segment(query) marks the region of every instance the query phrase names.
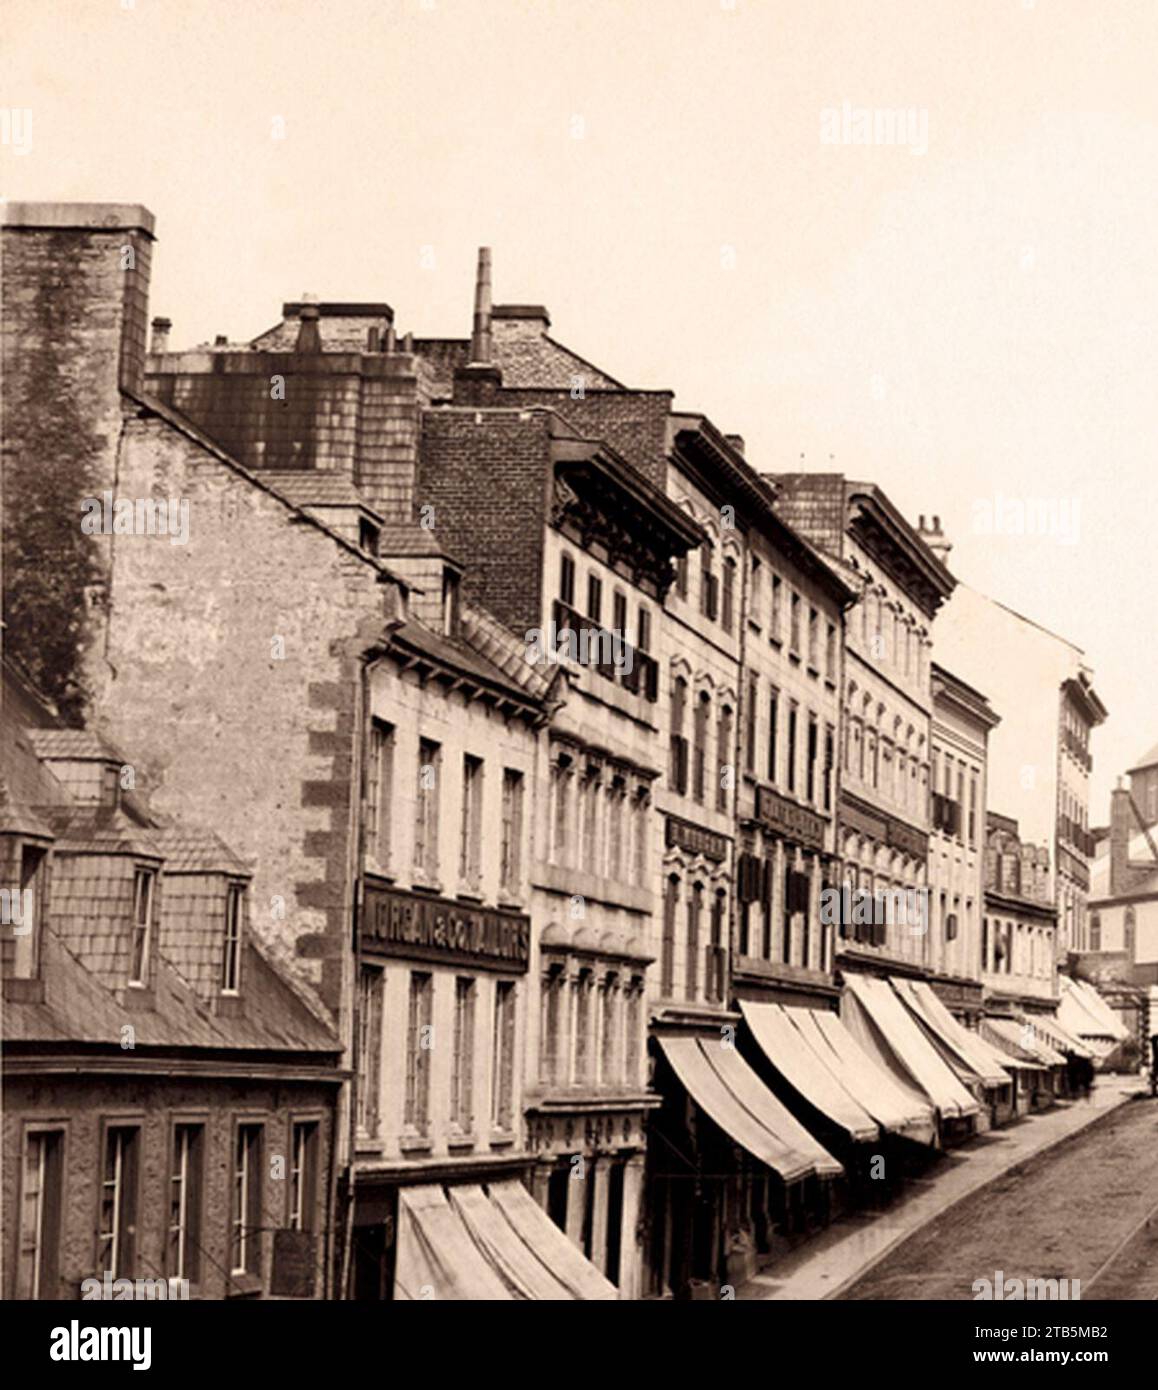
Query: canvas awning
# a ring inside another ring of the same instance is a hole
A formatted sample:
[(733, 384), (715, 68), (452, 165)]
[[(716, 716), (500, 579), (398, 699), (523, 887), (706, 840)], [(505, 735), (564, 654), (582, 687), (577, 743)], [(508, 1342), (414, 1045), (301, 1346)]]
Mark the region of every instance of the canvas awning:
[(1032, 1026), (1043, 1041), (1056, 1051), (1063, 1054), (1067, 1053), (1092, 1060), (1095, 1056), (1093, 1048), (1088, 1044), (1073, 1036), (1052, 1016), (1030, 1015), (1015, 1010), (1014, 1015), (1018, 1022)]
[(851, 1096), (887, 1131), (921, 1144), (932, 1145), (936, 1138), (935, 1113), (921, 1095), (878, 1065), (856, 1042), (836, 1014), (831, 1011), (789, 1007), (784, 1011), (821, 1064), (827, 1067)]
[(510, 1180), (490, 1186), (489, 1191), (476, 1184), (445, 1188), (438, 1182), (400, 1189), (398, 1199), (398, 1234), (395, 1273), (395, 1299), (402, 1300), (434, 1299), (454, 1301), (615, 1299), (617, 1290), (584, 1257), (518, 1183)]
[(984, 1087), (995, 1088), (1010, 1084), (1011, 1076), (996, 1060), (991, 1050), (957, 1020), (927, 982), (894, 977), (891, 981), (892, 987), (915, 1015), (972, 1074), (979, 1078)]
[(1034, 1018), (1014, 1010), (1013, 1018), (994, 1018), (989, 1021), (997, 1027), (997, 1031), (1004, 1037), (1016, 1039), (1024, 1050), (1047, 1067), (1064, 1066), (1066, 1062), (1065, 1056), (1051, 1046), (1037, 1027)]
[[(1076, 1032), (1079, 1037), (1103, 1037), (1120, 1043), (1129, 1036), (1129, 1032), (1115, 1012), (1093, 985), (1081, 980), (1062, 978), (1058, 1014), (1068, 1031)], [(1072, 1016), (1072, 1020), (1063, 1013), (1063, 1008)]]
[(898, 1068), (912, 1078), (944, 1118), (963, 1118), (980, 1114), (980, 1106), (938, 1053), (886, 981), (847, 973), (845, 977), (846, 988), (842, 1000), (842, 1017), (856, 1040), (880, 1062), (894, 1070)]
[(554, 1275), (569, 1292), (569, 1298), (590, 1301), (618, 1299), (618, 1290), (583, 1254), (537, 1203), (522, 1183), (512, 1179), (488, 1185), (489, 1197), (523, 1241), (537, 1252), (540, 1258), (547, 1260)]
[(726, 1047), (720, 1041), (692, 1036), (660, 1036), (659, 1045), (680, 1082), (703, 1111), (737, 1143), (788, 1183), (812, 1176), (829, 1177), (843, 1173), (842, 1165), (817, 1142), (760, 1080), (734, 1048)]
[(874, 1142), (880, 1137), (880, 1126), (841, 1084), (832, 1071), (819, 1060), (785, 1012), (778, 1004), (741, 1001), (741, 1010), (751, 1032), (763, 1053), (789, 1085), (854, 1142)]
[(982, 1018), (979, 1026), (988, 1039), (1010, 1055), (1015, 1065), (1024, 1070), (1049, 1070), (1053, 1064), (1048, 1062), (1019, 1024), (1012, 1019), (993, 1017)]

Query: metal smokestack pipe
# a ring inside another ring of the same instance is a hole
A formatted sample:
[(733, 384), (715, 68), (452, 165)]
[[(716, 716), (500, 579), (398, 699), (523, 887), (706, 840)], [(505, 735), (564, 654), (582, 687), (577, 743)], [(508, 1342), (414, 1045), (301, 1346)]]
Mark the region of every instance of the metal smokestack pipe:
[(479, 248), (470, 359), (472, 364), (488, 364), (492, 361), (491, 326), (492, 293), (491, 288), (491, 250), (487, 247)]

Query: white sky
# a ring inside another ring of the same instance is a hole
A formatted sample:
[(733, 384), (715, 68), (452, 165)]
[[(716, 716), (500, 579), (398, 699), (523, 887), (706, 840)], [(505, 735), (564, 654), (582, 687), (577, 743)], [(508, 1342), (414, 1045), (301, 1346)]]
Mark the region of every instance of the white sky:
[[(387, 299), (403, 332), (467, 335), (476, 246), (493, 246), (496, 299), (546, 303), (555, 335), (632, 385), (674, 387), (679, 402), (744, 435), (757, 468), (834, 468), (880, 481), (910, 518), (937, 511), (955, 546), (950, 566), (969, 582), (1084, 646), (1112, 718), (1096, 737), (1092, 824), (1107, 819), (1111, 778), (1158, 739), (1158, 647), (1153, 628), (1157, 334), (1158, 5), (1148, 0), (232, 0), (0, 0), (0, 109), (32, 111), (31, 149), (0, 143), (0, 193), (8, 198), (144, 202), (158, 218), (151, 311), (172, 317), (175, 347), (222, 333), (247, 338), (276, 321), (284, 298)], [(821, 110), (843, 104), (927, 111), (929, 150), (821, 144)], [(1079, 507), (1078, 539), (979, 532), (975, 508), (999, 495)]]

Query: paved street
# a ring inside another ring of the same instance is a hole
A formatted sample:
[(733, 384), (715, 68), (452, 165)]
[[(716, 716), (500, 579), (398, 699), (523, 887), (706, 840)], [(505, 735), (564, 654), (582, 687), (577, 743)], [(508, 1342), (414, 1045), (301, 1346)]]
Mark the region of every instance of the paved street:
[(1082, 1299), (1157, 1299), (1158, 1287), (1158, 1103), (1144, 1100), (1126, 1104), (1079, 1134), (1014, 1169), (956, 1205), (903, 1244), (842, 1296), (856, 1300), (973, 1299), (972, 1281), (1003, 1271), (1005, 1278), (1080, 1279)]

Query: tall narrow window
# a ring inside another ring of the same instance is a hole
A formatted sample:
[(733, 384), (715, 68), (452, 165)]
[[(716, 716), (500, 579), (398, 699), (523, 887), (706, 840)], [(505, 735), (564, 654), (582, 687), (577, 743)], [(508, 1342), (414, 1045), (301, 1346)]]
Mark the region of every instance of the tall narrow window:
[(246, 1273), (261, 1276), (261, 1240), (263, 1221), (262, 1187), (264, 1172), (264, 1129), (260, 1123), (242, 1123), (236, 1127), (232, 1193), (231, 1273)]
[(475, 1009), (476, 983), (472, 977), (457, 977), (455, 983), (455, 1012), (451, 1080), (451, 1123), (461, 1133), (468, 1134), (472, 1131), (474, 1119), (473, 1105)]
[(634, 1086), (638, 1083), (638, 1077), (642, 1038), (642, 1003), (643, 995), (642, 982), (633, 981), (626, 994), (625, 1045), (625, 1080), (627, 1085)]
[(628, 626), (627, 615), (627, 601), (626, 596), (622, 590), (616, 589), (613, 595), (613, 628), (618, 636), (625, 640)]
[(756, 764), (757, 722), (757, 703), (759, 696), (758, 676), (750, 673), (747, 686), (747, 697), (745, 702), (744, 719), (745, 768), (750, 773), (755, 773)]
[(549, 1085), (556, 1083), (560, 1078), (561, 1011), (564, 976), (561, 966), (550, 966), (542, 978), (541, 984), (542, 1020), (540, 1054), (542, 1082)]
[(789, 649), (792, 654), (799, 656), (801, 652), (801, 597), (795, 592), (791, 594), (790, 605), (790, 634)]
[(495, 1005), (492, 1074), (492, 1124), (495, 1129), (506, 1132), (513, 1128), (515, 1024), (515, 983), (510, 981), (497, 981), (495, 985)]
[(114, 1278), (135, 1275), (140, 1126), (118, 1126), (106, 1127), (103, 1160), (97, 1257), (100, 1274), (110, 1273)]
[(587, 616), (596, 624), (601, 623), (602, 603), (602, 579), (595, 573), (590, 571), (588, 575), (587, 598)]
[(621, 778), (616, 778), (608, 796), (607, 817), (608, 822), (607, 869), (608, 877), (614, 880), (621, 880), (624, 876), (624, 838), (623, 813), (625, 798)]
[(524, 775), (521, 771), (506, 768), (503, 774), (501, 858), (500, 863), (502, 889), (508, 897), (519, 897), (521, 892), (521, 851), (523, 832)]
[(481, 878), (481, 836), (483, 781), (483, 759), (469, 755), (464, 755), (460, 839), (460, 852), (459, 875), (461, 883), (468, 891), (477, 892)]
[(763, 620), (761, 595), (762, 575), (762, 570), (760, 558), (753, 555), (750, 562), (749, 583), (749, 620), (759, 628)]
[(968, 824), (968, 842), (971, 848), (976, 848), (976, 834), (978, 778), (976, 772), (971, 772), (970, 776), (969, 791)]
[(777, 765), (778, 749), (777, 745), (778, 731), (778, 705), (779, 693), (774, 689), (769, 696), (769, 724), (767, 773), (769, 781), (775, 783), (777, 776)]
[(390, 863), (391, 822), (390, 815), (392, 796), (394, 737), (394, 727), (374, 718), (371, 722), (369, 745), (367, 756), (367, 786), (365, 828), (365, 843), (368, 856), (379, 870), (386, 871)]
[(636, 644), (641, 652), (649, 652), (651, 648), (651, 614), (647, 607), (641, 605), (638, 612), (639, 624)]
[(674, 980), (675, 928), (679, 878), (675, 875), (671, 875), (666, 879), (664, 896), (661, 953), (661, 997), (670, 998), (673, 992)]
[(572, 1081), (578, 1085), (589, 1080), (591, 1027), (590, 1004), (592, 973), (589, 968), (583, 968), (572, 982), (572, 989), (574, 1033), (573, 1068)]
[(222, 956), (221, 989), (224, 994), (237, 994), (240, 986), (240, 962), (245, 889), (243, 884), (232, 883), (228, 885)]
[(560, 573), (559, 596), (562, 603), (569, 607), (573, 608), (575, 599), (575, 568), (574, 559), (565, 551), (561, 556), (560, 563)]
[(688, 751), (684, 728), (687, 694), (687, 681), (681, 676), (677, 676), (673, 681), (671, 690), (670, 741), (669, 776), (672, 789), (681, 794), (686, 794), (688, 787)]
[(771, 606), (769, 626), (769, 633), (770, 639), (778, 643), (782, 640), (782, 581), (778, 575), (772, 574), (771, 579)]
[(825, 727), (822, 804), (825, 811), (831, 811), (832, 807), (833, 777), (835, 753), (835, 733), (832, 725), (826, 723)]
[(460, 577), (451, 567), (444, 567), (442, 578), (442, 631), (445, 636), (453, 637), (458, 634), (460, 605)]
[(617, 1084), (619, 1080), (618, 1055), (619, 1048), (618, 1029), (620, 990), (617, 976), (613, 973), (608, 973), (604, 980), (602, 988), (602, 1028), (600, 1074), (601, 1083), (605, 1086)]
[(808, 614), (808, 664), (814, 670), (818, 671), (820, 665), (819, 642), (819, 631), (820, 615), (815, 608), (810, 607)]
[(721, 623), (725, 631), (730, 633), (733, 629), (734, 621), (735, 587), (736, 565), (733, 557), (725, 557), (723, 569)]
[(63, 1170), (63, 1130), (29, 1130), (25, 1136), (24, 1162), (21, 1174), (20, 1226), (16, 1290), (19, 1299), (54, 1299), (58, 1297)]
[(688, 558), (686, 552), (679, 556), (676, 562), (676, 590), (679, 597), (686, 600), (688, 596)]
[(134, 878), (134, 910), (129, 981), (130, 985), (143, 985), (147, 983), (150, 964), (149, 960), (152, 935), (156, 873), (151, 869), (137, 868)]
[(836, 626), (829, 621), (826, 626), (825, 664), (824, 671), (825, 677), (831, 682), (835, 682), (837, 671)]
[(172, 1155), (169, 1188), (169, 1219), (165, 1269), (167, 1275), (197, 1282), (200, 1275), (204, 1140), (205, 1126), (201, 1123), (178, 1123), (173, 1126)]
[(687, 1000), (694, 1001), (698, 993), (698, 967), (700, 944), (700, 922), (703, 903), (704, 889), (702, 883), (697, 882), (693, 886), (687, 905), (687, 943), (685, 992)]
[(420, 739), (418, 746), (415, 836), (415, 870), (430, 883), (436, 881), (438, 876), (438, 848), (440, 744), (427, 739)]
[(710, 698), (706, 691), (701, 691), (696, 700), (693, 725), (693, 796), (696, 803), (703, 804), (705, 797), (706, 767), (708, 728), (710, 709)]
[(633, 803), (635, 815), (634, 850), (634, 868), (632, 881), (638, 886), (647, 886), (650, 810), (650, 801), (646, 791), (641, 790), (636, 793)]
[(712, 544), (706, 541), (701, 548), (701, 614), (714, 622), (717, 616), (716, 578), (712, 569)]
[(294, 1121), (292, 1126), (289, 1207), (289, 1229), (313, 1234), (317, 1226), (318, 1198), (319, 1125), (317, 1121)]
[(796, 704), (792, 702), (789, 709), (788, 718), (787, 747), (786, 753), (787, 761), (787, 789), (794, 793), (796, 789), (797, 737), (798, 712)]
[(570, 802), (572, 774), (570, 768), (570, 755), (563, 754), (553, 766), (551, 772), (553, 795), (553, 823), (552, 838), (553, 846), (552, 861), (558, 865), (567, 865), (571, 856)]
[(433, 982), (430, 974), (422, 972), (411, 972), (409, 998), (404, 1109), (404, 1123), (408, 1129), (420, 1136), (426, 1136), (429, 1129), (430, 1057), (434, 1042), (432, 1023), (433, 997)]
[(378, 1137), (382, 1038), (383, 970), (378, 966), (362, 965), (359, 979), (358, 1030), (356, 1055), (357, 1129), (359, 1136), (371, 1139)]
[(809, 712), (808, 719), (808, 724), (806, 758), (806, 799), (810, 804), (814, 804), (816, 799), (816, 778), (819, 736), (817, 717)]
[(717, 761), (718, 765), (716, 807), (721, 812), (726, 812), (728, 808), (728, 795), (729, 785), (734, 783), (734, 778), (730, 776), (734, 754), (733, 741), (733, 714), (730, 706), (725, 705), (721, 709), (718, 722), (717, 741)]

